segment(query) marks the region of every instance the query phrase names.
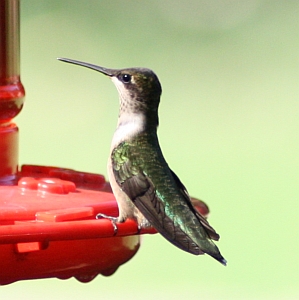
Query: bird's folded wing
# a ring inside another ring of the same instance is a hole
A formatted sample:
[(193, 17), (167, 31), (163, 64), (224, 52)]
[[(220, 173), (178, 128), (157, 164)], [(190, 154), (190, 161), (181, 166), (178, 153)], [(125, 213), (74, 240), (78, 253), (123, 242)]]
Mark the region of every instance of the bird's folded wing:
[(218, 241), (220, 237), (213, 228), (208, 222), (206, 218), (199, 213), (194, 207), (192, 203), (189, 195), (186, 188), (185, 187), (176, 174), (171, 170), (172, 174), (173, 177), (176, 183), (179, 188), (181, 193), (184, 197), (186, 201), (186, 202), (190, 207), (191, 210), (195, 212), (194, 213), (200, 222), (203, 227), (204, 227), (210, 238), (216, 241)]
[(120, 187), (127, 195), (144, 216), (152, 225), (155, 229), (173, 244), (183, 250), (197, 255), (203, 253), (197, 245), (177, 226), (175, 226), (173, 219), (166, 215), (163, 203), (157, 194), (154, 186), (151, 180), (138, 166), (138, 164), (133, 164), (128, 152), (123, 146), (115, 149), (112, 154), (112, 163), (115, 169), (113, 169), (116, 181)]

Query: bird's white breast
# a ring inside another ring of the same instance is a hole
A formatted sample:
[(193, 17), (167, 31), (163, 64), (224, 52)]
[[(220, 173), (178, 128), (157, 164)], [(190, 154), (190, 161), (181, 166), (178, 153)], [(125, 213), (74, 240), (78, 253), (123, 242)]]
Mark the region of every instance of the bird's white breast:
[(111, 151), (122, 142), (128, 140), (130, 140), (143, 130), (144, 126), (144, 117), (142, 114), (138, 114), (126, 113), (125, 112), (120, 115), (118, 122), (118, 125), (113, 137), (111, 145)]
[(129, 199), (126, 194), (122, 191), (120, 187), (117, 183), (115, 179), (111, 158), (111, 154), (114, 148), (118, 146), (121, 142), (130, 140), (143, 129), (144, 119), (142, 115), (122, 112), (120, 118), (119, 116), (118, 125), (113, 137), (111, 145), (111, 151), (110, 156), (108, 162), (108, 175), (112, 190), (117, 201), (119, 209), (119, 216), (118, 221), (122, 222), (128, 217), (133, 217), (134, 211), (134, 205)]

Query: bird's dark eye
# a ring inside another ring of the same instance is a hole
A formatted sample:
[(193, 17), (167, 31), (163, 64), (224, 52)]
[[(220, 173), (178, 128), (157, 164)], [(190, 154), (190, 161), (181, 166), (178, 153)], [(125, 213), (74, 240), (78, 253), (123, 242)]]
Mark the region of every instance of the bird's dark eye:
[(127, 74), (121, 74), (119, 77), (120, 80), (125, 83), (129, 83), (131, 80), (131, 75)]

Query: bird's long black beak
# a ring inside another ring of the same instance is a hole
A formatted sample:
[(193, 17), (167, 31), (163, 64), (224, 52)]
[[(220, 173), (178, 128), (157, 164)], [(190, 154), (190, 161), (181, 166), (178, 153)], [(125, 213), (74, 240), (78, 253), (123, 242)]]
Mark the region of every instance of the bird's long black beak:
[(88, 63), (79, 61), (66, 58), (57, 58), (58, 60), (69, 63), (78, 65), (92, 69), (100, 72), (105, 75), (110, 76), (110, 77), (114, 75), (114, 70), (105, 68), (103, 67)]

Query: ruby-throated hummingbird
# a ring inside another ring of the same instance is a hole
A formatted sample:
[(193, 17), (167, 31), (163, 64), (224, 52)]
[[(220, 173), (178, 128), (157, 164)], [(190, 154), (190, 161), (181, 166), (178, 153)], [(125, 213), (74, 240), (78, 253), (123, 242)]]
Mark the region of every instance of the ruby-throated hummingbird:
[(160, 83), (154, 72), (145, 68), (109, 69), (83, 62), (64, 58), (57, 58), (62, 61), (90, 68), (110, 77), (118, 90), (120, 105), (117, 127), (112, 140), (110, 156), (108, 162), (108, 174), (111, 186), (119, 207), (119, 216), (115, 222), (124, 222), (128, 217), (136, 220), (140, 229), (152, 226), (169, 241), (180, 249), (196, 255), (207, 253), (226, 266), (226, 261), (222, 256), (212, 240), (218, 240), (219, 236), (206, 220), (193, 206), (186, 189), (179, 179), (169, 167), (163, 156), (157, 136), (158, 118), (158, 108), (162, 91)]

